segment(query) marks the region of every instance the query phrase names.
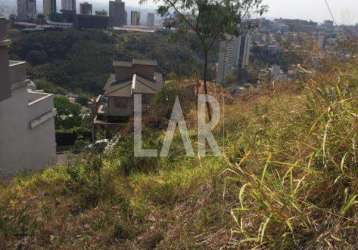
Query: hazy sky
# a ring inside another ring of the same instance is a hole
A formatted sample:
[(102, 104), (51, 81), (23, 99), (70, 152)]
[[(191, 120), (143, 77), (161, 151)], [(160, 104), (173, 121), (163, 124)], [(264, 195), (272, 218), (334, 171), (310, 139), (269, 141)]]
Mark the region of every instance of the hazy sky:
[[(271, 17), (282, 17), (293, 18), (310, 19), (316, 21), (322, 21), (327, 19), (331, 19), (329, 12), (325, 4), (325, 0), (264, 0), (264, 3), (270, 6), (269, 12), (264, 16)], [(344, 23), (347, 24), (353, 24), (358, 23), (358, 0), (328, 0), (337, 23), (340, 24)], [(138, 6), (138, 0), (124, 0), (128, 6)], [(109, 0), (91, 0), (95, 2), (107, 3)], [(151, 7), (155, 5), (151, 1), (151, 3), (146, 4), (147, 7)]]
[[(327, 19), (332, 19), (327, 8), (324, 0), (264, 0), (264, 2), (270, 6), (270, 11), (265, 15), (272, 17), (287, 17), (294, 18), (311, 19), (315, 21), (321, 21)], [(332, 10), (334, 18), (338, 24), (353, 24), (358, 23), (358, 0), (327, 0)]]
[[(264, 15), (269, 18), (276, 17), (293, 18), (308, 19), (321, 22), (327, 19), (331, 19), (331, 16), (325, 4), (325, 0), (263, 0), (265, 4), (269, 5), (269, 12)], [(327, 0), (332, 10), (335, 19), (338, 24), (354, 24), (358, 23), (358, 0)], [(108, 4), (109, 0), (77, 0), (77, 4), (86, 1), (93, 3), (95, 10), (100, 9), (108, 9)], [(138, 7), (139, 0), (124, 0), (127, 6)], [(155, 8), (155, 5), (152, 0), (148, 0), (148, 3), (139, 8)], [(16, 3), (16, 0), (0, 0), (0, 8), (2, 3), (7, 2)], [(37, 0), (39, 8), (42, 8), (42, 4), (43, 0)], [(61, 0), (57, 0), (59, 7)]]

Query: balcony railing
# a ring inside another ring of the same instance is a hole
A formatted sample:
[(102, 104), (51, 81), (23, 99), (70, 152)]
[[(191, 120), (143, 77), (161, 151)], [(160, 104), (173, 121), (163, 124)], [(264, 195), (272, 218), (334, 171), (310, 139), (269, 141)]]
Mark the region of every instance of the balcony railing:
[(53, 95), (37, 91), (30, 91), (29, 89), (28, 94), (28, 102), (30, 122), (30, 127), (33, 128), (45, 122), (55, 116), (55, 112), (53, 106)]
[(26, 71), (27, 63), (23, 61), (10, 61), (9, 67), (10, 75), (10, 83), (13, 84), (27, 80), (26, 79)]

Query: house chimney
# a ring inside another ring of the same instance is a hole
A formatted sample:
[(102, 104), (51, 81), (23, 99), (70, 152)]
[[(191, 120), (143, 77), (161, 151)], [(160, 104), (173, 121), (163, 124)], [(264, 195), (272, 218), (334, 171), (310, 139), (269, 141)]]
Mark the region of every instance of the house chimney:
[(6, 35), (7, 29), (7, 23), (6, 19), (2, 18), (0, 18), (0, 102), (5, 99), (9, 98), (11, 95), (11, 86), (9, 78), (9, 66), (8, 49), (9, 41), (4, 39)]

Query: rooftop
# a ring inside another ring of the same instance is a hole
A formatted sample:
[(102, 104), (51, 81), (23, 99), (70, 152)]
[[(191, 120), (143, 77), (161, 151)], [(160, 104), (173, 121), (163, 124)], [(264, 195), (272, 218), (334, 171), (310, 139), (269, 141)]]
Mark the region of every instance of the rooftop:
[(134, 65), (143, 65), (154, 66), (158, 66), (158, 65), (157, 61), (153, 60), (134, 59), (133, 59), (132, 61), (114, 61), (113, 64), (114, 67), (132, 67)]
[(151, 81), (146, 79), (138, 75), (134, 74), (130, 80), (122, 82), (116, 82), (114, 75), (111, 75), (104, 89), (105, 91), (104, 95), (106, 96), (115, 94), (116, 96), (129, 97), (134, 93), (142, 93), (153, 94), (157, 92), (161, 89), (163, 82), (162, 75), (159, 73), (155, 73), (155, 78)]

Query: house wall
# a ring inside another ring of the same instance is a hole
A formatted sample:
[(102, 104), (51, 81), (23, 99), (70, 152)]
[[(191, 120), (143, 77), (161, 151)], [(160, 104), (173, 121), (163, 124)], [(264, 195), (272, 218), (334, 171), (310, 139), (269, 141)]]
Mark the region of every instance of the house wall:
[[(130, 98), (122, 97), (109, 97), (108, 100), (108, 116), (121, 116), (125, 117), (132, 116), (133, 114), (133, 100), (130, 96)], [(120, 107), (117, 105), (117, 101), (115, 101), (119, 99), (123, 100), (122, 101), (127, 103), (126, 107)]]
[[(53, 96), (47, 96), (28, 106), (29, 94), (26, 87), (21, 87), (13, 89), (11, 98), (5, 100), (0, 103), (0, 176), (12, 176), (20, 171), (29, 170), (38, 170), (55, 163), (56, 155), (55, 129), (54, 122), (54, 114), (52, 109), (53, 105)], [(36, 125), (31, 128), (31, 124)]]
[(10, 97), (11, 93), (11, 90), (9, 78), (9, 71), (8, 52), (7, 43), (2, 39), (4, 39), (6, 34), (7, 24), (5, 20), (0, 18), (0, 102), (5, 99)]
[(0, 45), (0, 102), (5, 99), (10, 97), (11, 93), (9, 77), (9, 69), (8, 60), (7, 49), (6, 49)]
[(116, 78), (117, 81), (124, 81), (128, 80), (132, 78), (132, 68), (130, 67), (122, 67), (118, 66), (113, 70), (115, 70)]
[[(126, 117), (133, 116), (134, 105), (133, 102), (133, 97), (128, 98), (122, 97), (109, 97), (108, 100), (108, 111), (107, 115), (110, 116), (119, 116)], [(151, 103), (155, 95), (153, 94), (142, 94), (142, 112), (144, 112), (150, 108), (149, 106)], [(123, 102), (127, 102), (127, 106), (125, 107), (116, 105), (119, 99)]]
[(9, 77), (10, 83), (16, 83), (21, 82), (26, 80), (26, 71), (27, 63), (23, 61), (12, 61), (10, 62), (9, 73)]

